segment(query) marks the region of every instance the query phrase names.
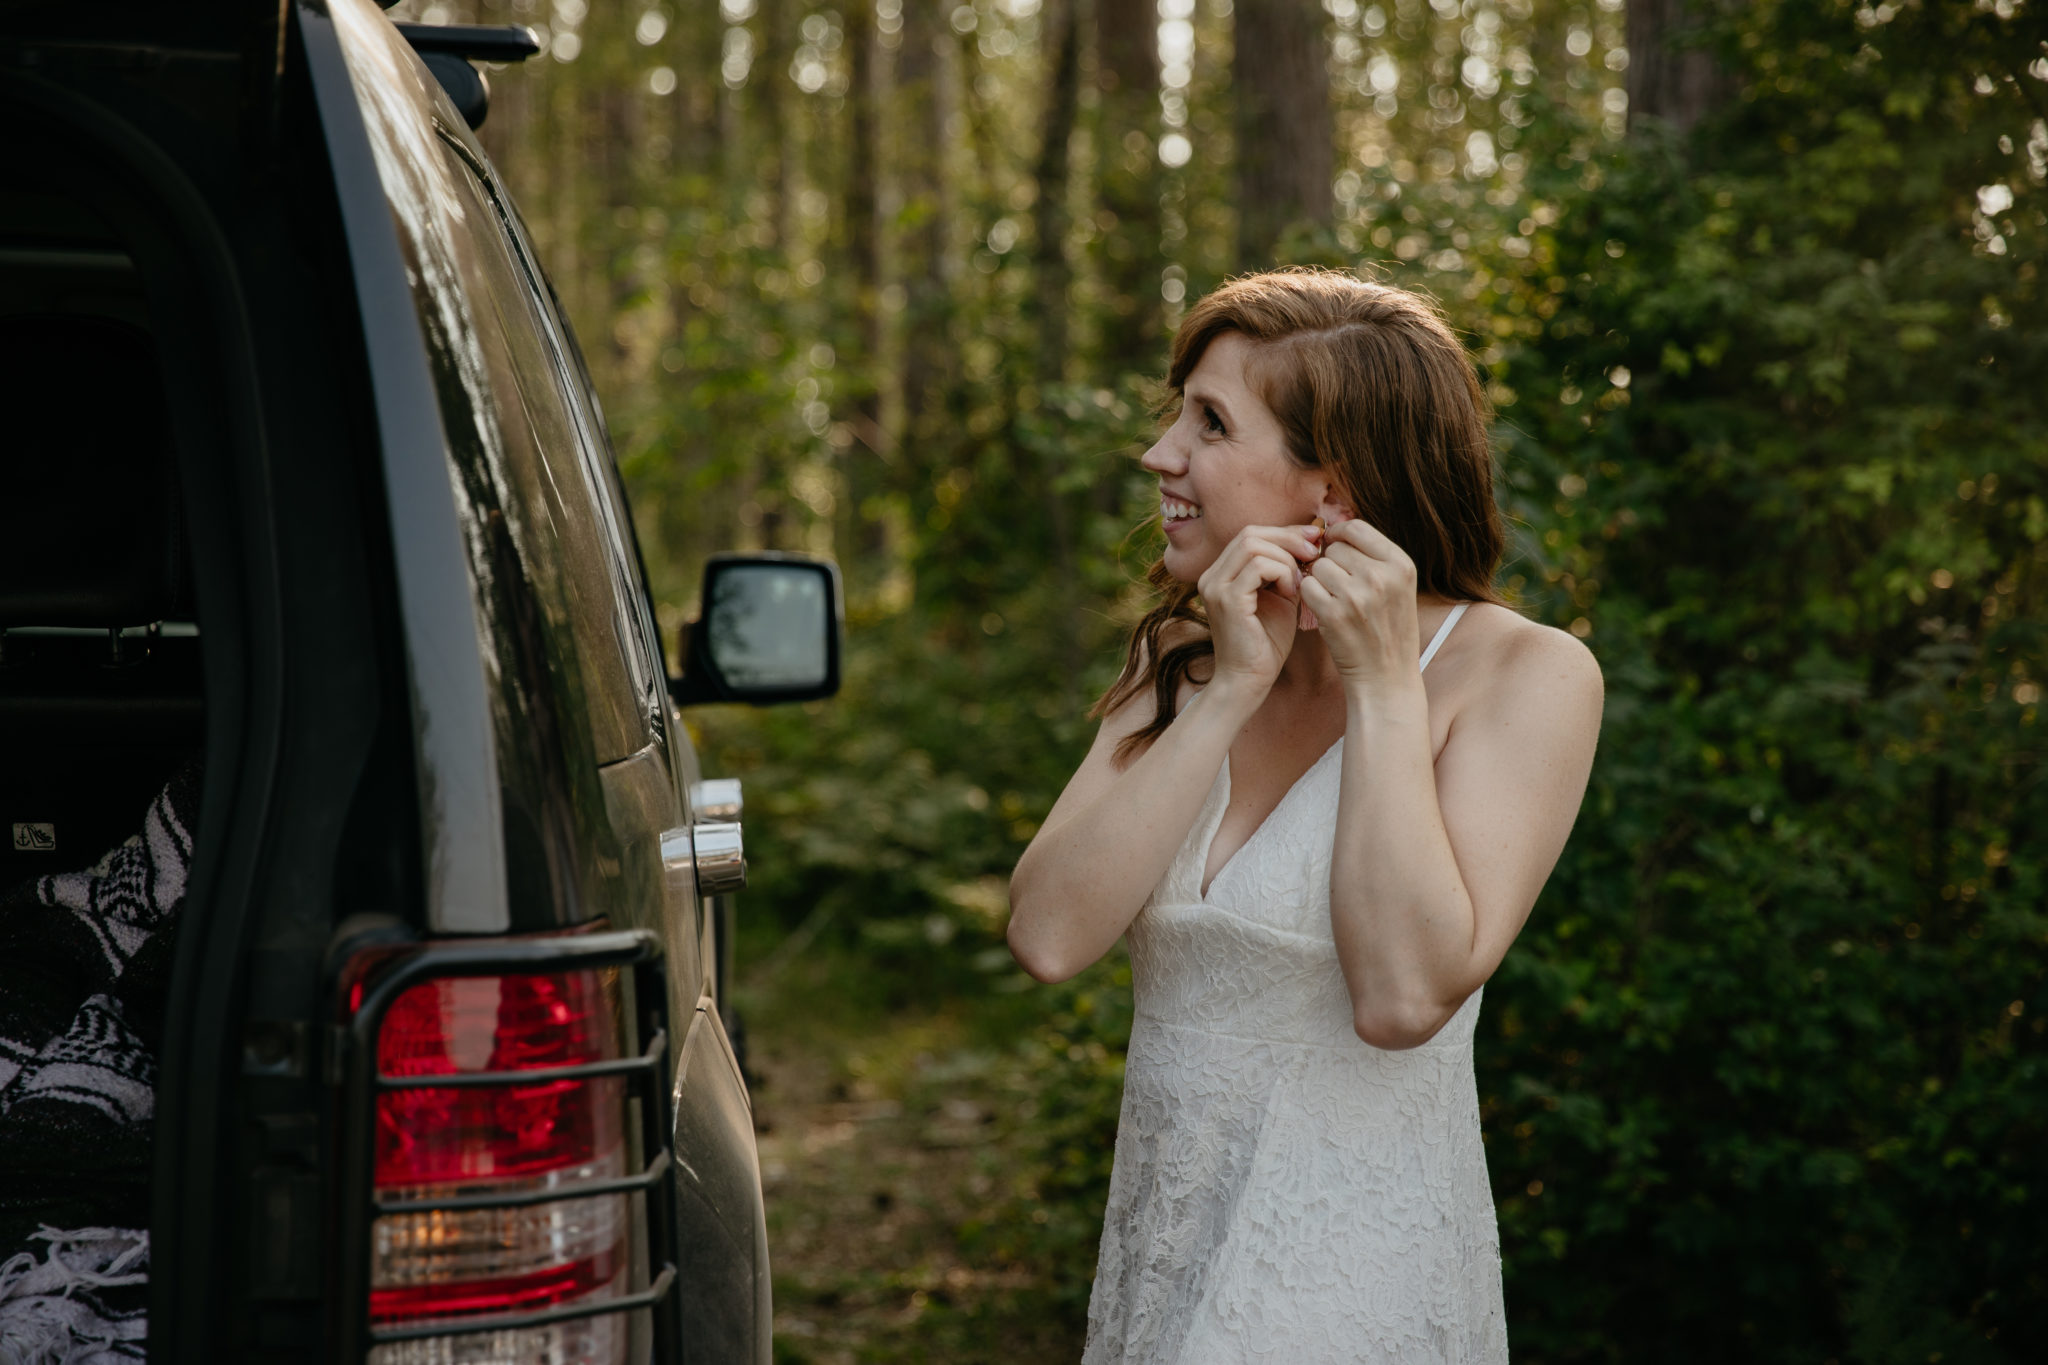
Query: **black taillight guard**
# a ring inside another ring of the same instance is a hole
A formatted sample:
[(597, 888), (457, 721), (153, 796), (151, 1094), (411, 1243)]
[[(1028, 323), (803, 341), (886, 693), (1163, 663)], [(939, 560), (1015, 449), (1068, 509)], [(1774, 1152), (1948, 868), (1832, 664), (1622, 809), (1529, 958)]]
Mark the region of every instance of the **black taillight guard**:
[[(342, 1360), (361, 1360), (372, 1347), (411, 1340), (533, 1328), (580, 1318), (652, 1309), (657, 1360), (681, 1359), (680, 1298), (673, 1292), (680, 1256), (668, 1070), (667, 986), (659, 938), (648, 930), (619, 930), (522, 939), (442, 940), (425, 944), (381, 968), (345, 1028), (341, 1065), (342, 1216), (338, 1300)], [(379, 1328), (368, 1318), (372, 1224), (379, 1215), (524, 1207), (592, 1196), (645, 1192), (650, 1284), (629, 1296), (520, 1312)], [(621, 1076), (640, 1103), (643, 1170), (621, 1177), (582, 1181), (547, 1189), (414, 1200), (376, 1198), (373, 1176), (375, 1109), (379, 1093), (408, 1089), (520, 1085)], [(615, 967), (633, 972), (632, 1038), (642, 1040), (638, 1056), (528, 1070), (393, 1077), (377, 1071), (378, 1038), (386, 1013), (403, 992), (425, 981), (449, 978), (561, 973)]]

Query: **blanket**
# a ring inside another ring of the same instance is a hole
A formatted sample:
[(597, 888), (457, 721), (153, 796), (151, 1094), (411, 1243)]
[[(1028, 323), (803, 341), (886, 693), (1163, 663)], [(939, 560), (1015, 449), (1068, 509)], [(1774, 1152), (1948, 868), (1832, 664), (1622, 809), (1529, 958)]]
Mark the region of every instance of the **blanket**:
[(177, 921), (190, 874), (200, 775), (194, 764), (180, 771), (151, 804), (139, 832), (87, 870), (42, 876), (0, 893), (0, 1197), (0, 1365), (73, 1365), (143, 1358), (147, 1294), (150, 1140), (161, 1030)]

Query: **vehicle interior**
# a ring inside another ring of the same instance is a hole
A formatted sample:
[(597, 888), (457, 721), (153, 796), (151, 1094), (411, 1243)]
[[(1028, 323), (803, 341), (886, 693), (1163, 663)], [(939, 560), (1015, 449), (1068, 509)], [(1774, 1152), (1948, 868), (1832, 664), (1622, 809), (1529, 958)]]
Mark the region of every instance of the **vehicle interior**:
[(205, 721), (197, 618), (162, 375), (131, 260), (98, 224), (61, 200), (9, 191), (0, 205), (0, 408), (8, 417), (7, 495), (0, 502), (0, 667), (0, 813), (11, 838), (0, 854), (0, 886), (91, 863), (138, 828), (142, 812), (175, 770), (199, 759)]
[[(95, 1296), (153, 1336), (222, 1321), (265, 1332), (264, 1315), (319, 1319), (320, 1272), (316, 1124), (276, 1125), (245, 1115), (263, 1104), (305, 1113), (305, 1017), (321, 998), (321, 953), (337, 922), (366, 906), (405, 914), (414, 817), (402, 681), (372, 602), (388, 591), (361, 513), (371, 497), (349, 401), (362, 363), (347, 347), (347, 291), (332, 289), (332, 189), (322, 167), (276, 162), (253, 192), (235, 123), (212, 112), (237, 107), (237, 63), (194, 48), (112, 70), (87, 44), (47, 50), (38, 75), (0, 77), (0, 402), (0, 996), (0, 1259), (58, 1260), (39, 1227), (155, 1229), (154, 1253), (121, 1268), (125, 1300), (95, 1282), (54, 1288), (44, 1308)], [(249, 1249), (246, 1224), (184, 1218), (185, 1207), (225, 1208), (244, 1191), (218, 1184), (223, 1152), (276, 1198), (286, 1245)], [(94, 1104), (39, 1112), (27, 1101), (39, 1053), (106, 1073)], [(218, 1267), (266, 1304), (232, 1316), (211, 1304), (215, 1281), (185, 1267)], [(240, 1057), (252, 1013), (285, 1040), (277, 1057)], [(180, 832), (167, 840), (156, 807), (181, 791)], [(294, 106), (280, 137), (300, 136), (311, 111)], [(0, 1330), (22, 1289), (0, 1293)]]
[[(15, 1350), (27, 1325), (61, 1310), (115, 1339), (143, 1331), (146, 1285), (130, 1273), (145, 1264), (151, 1190), (148, 1116), (180, 908), (193, 849), (205, 744), (206, 702), (191, 547), (165, 373), (145, 287), (127, 238), (105, 210), (67, 185), (62, 164), (16, 151), (0, 192), (0, 451), (0, 846), (0, 1159), (10, 1174), (0, 1198), (0, 1257), (48, 1257), (28, 1277), (72, 1267), (100, 1281), (85, 1289), (16, 1285), (0, 1304), (0, 1341)], [(165, 793), (177, 778), (182, 810)], [(113, 1233), (96, 1243), (80, 1230)]]

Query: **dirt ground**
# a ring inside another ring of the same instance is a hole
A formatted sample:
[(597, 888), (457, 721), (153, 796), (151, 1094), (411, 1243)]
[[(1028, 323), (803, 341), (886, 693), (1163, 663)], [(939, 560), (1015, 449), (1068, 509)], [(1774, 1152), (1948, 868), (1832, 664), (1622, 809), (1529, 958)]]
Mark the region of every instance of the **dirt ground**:
[(767, 979), (742, 977), (736, 999), (744, 1014), (774, 1276), (777, 1365), (851, 1365), (855, 1362), (1057, 1362), (1077, 1359), (1080, 1343), (1072, 1324), (1060, 1321), (1048, 1286), (1024, 1268), (993, 1264), (962, 1231), (987, 1215), (1003, 1187), (1005, 1149), (1018, 1097), (1002, 1093), (996, 1055), (962, 1002), (862, 1008), (833, 988), (845, 965), (827, 960), (787, 964)]

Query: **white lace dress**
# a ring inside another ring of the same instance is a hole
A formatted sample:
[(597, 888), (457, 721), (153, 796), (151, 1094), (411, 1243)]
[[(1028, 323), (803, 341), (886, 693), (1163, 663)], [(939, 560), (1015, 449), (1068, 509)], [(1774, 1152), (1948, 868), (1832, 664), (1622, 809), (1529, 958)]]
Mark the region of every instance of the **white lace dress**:
[[(1308, 770), (1202, 894), (1199, 882), (1231, 792), (1227, 759), (1181, 850), (1128, 933), (1137, 1004), (1083, 1365), (1235, 1365), (1243, 1361), (1492, 1365), (1507, 1359), (1496, 1225), (1481, 1142), (1471, 1046), (1481, 999), (1476, 992), (1427, 1045), (1389, 1053), (1360, 1042), (1332, 939), (1328, 894), (1341, 768), (1341, 740)], [(1432, 641), (1423, 666), (1456, 619), (1455, 613)]]

